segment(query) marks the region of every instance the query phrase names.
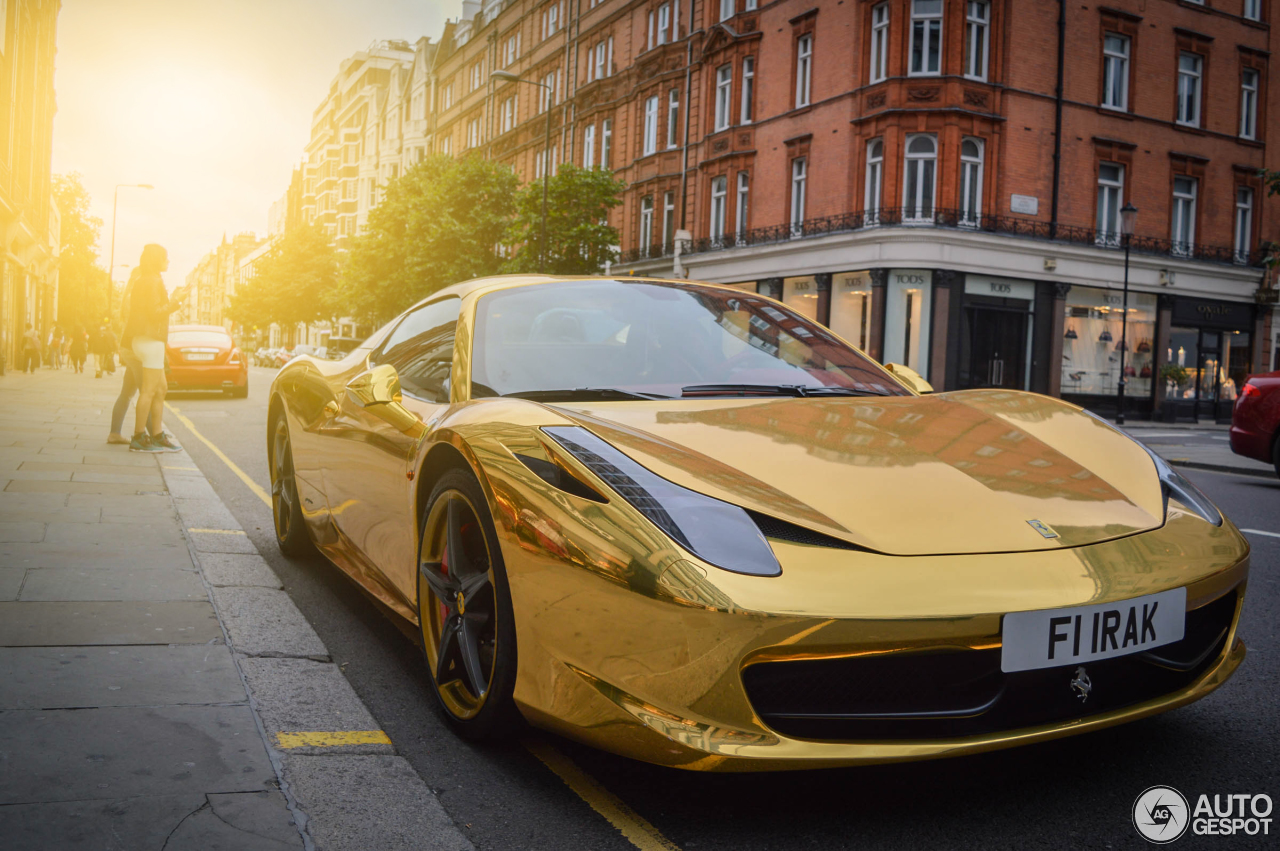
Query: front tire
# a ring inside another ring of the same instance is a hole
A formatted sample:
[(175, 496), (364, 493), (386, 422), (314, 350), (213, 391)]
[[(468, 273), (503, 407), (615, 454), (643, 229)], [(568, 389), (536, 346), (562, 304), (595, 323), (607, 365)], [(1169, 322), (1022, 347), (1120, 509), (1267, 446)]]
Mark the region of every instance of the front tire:
[(456, 468), (445, 473), (435, 485), (422, 517), (419, 553), (418, 598), (422, 645), (438, 702), (451, 726), (464, 738), (480, 741), (502, 738), (520, 728), (520, 717), (513, 700), (517, 663), (514, 617), (507, 577), (494, 525), (482, 488), (471, 471)]
[(314, 552), (314, 546), (306, 529), (294, 472), (291, 443), (286, 417), (282, 414), (277, 417), (272, 431), (271, 478), (272, 509), (277, 543), (281, 552), (288, 557), (297, 558)]

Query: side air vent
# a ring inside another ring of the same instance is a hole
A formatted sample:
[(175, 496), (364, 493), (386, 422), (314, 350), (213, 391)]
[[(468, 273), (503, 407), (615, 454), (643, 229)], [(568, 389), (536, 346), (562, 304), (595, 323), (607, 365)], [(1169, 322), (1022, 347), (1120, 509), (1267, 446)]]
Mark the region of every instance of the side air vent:
[(607, 503), (607, 499), (553, 462), (516, 452), (515, 457), (537, 476), (551, 486), (575, 496), (599, 503)]
[(766, 538), (772, 538), (807, 545), (857, 551), (868, 552), (866, 548), (773, 517), (748, 510), (748, 514)]

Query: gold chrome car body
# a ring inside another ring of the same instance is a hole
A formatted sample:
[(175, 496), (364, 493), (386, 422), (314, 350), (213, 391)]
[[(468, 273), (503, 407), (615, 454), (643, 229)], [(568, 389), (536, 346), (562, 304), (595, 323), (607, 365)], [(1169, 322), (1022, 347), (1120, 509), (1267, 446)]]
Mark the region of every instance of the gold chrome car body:
[[(1141, 718), (1192, 702), (1224, 683), (1246, 654), (1235, 633), (1248, 574), (1249, 546), (1229, 520), (1213, 526), (1172, 500), (1166, 508), (1147, 452), (1123, 434), (1061, 400), (1021, 392), (972, 391), (880, 398), (725, 398), (544, 404), (512, 398), (469, 399), (474, 307), (487, 293), (561, 279), (510, 277), (467, 282), (440, 293), (462, 298), (448, 402), (430, 403), (401, 393), (393, 374), (367, 364), (385, 329), (341, 362), (298, 358), (282, 369), (271, 390), (272, 417), (287, 416), (306, 523), (318, 547), (388, 609), (417, 624), (416, 557), (423, 504), (441, 470), (463, 464), (479, 479), (496, 527), (514, 609), (519, 661), (514, 700), (530, 722), (602, 748), (649, 762), (689, 769), (743, 771), (910, 760), (977, 752), (1045, 740)], [(999, 648), (1004, 613), (1119, 601), (1184, 586), (1190, 612), (1234, 592), (1236, 608), (1221, 650), (1188, 684), (1112, 711), (1052, 723), (950, 738), (821, 741), (782, 735), (761, 720), (743, 686), (743, 670), (765, 662), (836, 659)], [(848, 547), (821, 546), (769, 538), (782, 575), (753, 576), (722, 571), (671, 540), (541, 430), (553, 426), (585, 427), (652, 471), (682, 486), (816, 532)], [(516, 455), (548, 460), (610, 498), (603, 504), (564, 492), (535, 475)], [(1059, 536), (1044, 538), (1030, 520), (1050, 526)]]

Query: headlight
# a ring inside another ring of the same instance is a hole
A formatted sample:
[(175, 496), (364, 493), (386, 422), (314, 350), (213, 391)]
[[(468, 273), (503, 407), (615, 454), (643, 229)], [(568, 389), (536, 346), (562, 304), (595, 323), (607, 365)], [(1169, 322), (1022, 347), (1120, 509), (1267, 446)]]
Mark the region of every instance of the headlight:
[(781, 568), (767, 541), (744, 509), (677, 485), (655, 474), (600, 438), (580, 427), (546, 427), (544, 431), (626, 501), (675, 541), (707, 562), (731, 572), (764, 576), (780, 576)]
[(1208, 522), (1219, 527), (1223, 521), (1223, 516), (1213, 503), (1196, 486), (1175, 470), (1163, 459), (1143, 444), (1141, 444), (1156, 465), (1165, 501), (1165, 514), (1167, 518), (1167, 502), (1171, 497)]

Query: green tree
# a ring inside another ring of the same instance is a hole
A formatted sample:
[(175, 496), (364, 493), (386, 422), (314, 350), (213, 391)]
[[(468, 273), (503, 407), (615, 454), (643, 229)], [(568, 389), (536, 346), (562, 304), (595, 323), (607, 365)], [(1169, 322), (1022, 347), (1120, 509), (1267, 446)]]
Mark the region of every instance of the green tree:
[(510, 167), (477, 157), (452, 158), (446, 155), (434, 155), (424, 160), (387, 185), (384, 200), (370, 213), (366, 231), (352, 239), (341, 287), (342, 314), (377, 323), (392, 317), (414, 302), (443, 287), (466, 280), (499, 272), (503, 263), (497, 247), (506, 233), (519, 183)]
[[(89, 213), (90, 197), (82, 182), (81, 174), (74, 172), (66, 175), (53, 175), (52, 190), (61, 217), (60, 240), (60, 260), (58, 268), (58, 324), (65, 330), (77, 326), (96, 329), (106, 315), (108, 278), (105, 270), (99, 265), (98, 242), (102, 221)], [(116, 297), (114, 306), (118, 317), (119, 303)]]
[(339, 260), (337, 251), (323, 230), (317, 226), (308, 226), (286, 233), (255, 265), (255, 275), (232, 295), (228, 316), (244, 327), (264, 326), (273, 322), (285, 325), (316, 322), (334, 318), (339, 277)]
[(543, 181), (537, 179), (521, 189), (516, 200), (516, 218), (507, 235), (508, 244), (522, 246), (504, 266), (510, 272), (545, 272), (558, 275), (599, 274), (607, 261), (613, 260), (620, 238), (616, 229), (607, 224), (608, 212), (621, 203), (621, 193), (627, 184), (614, 179), (608, 170), (601, 168), (584, 169), (565, 162), (547, 184), (547, 254), (545, 269), (541, 260), (541, 247), (543, 220)]

